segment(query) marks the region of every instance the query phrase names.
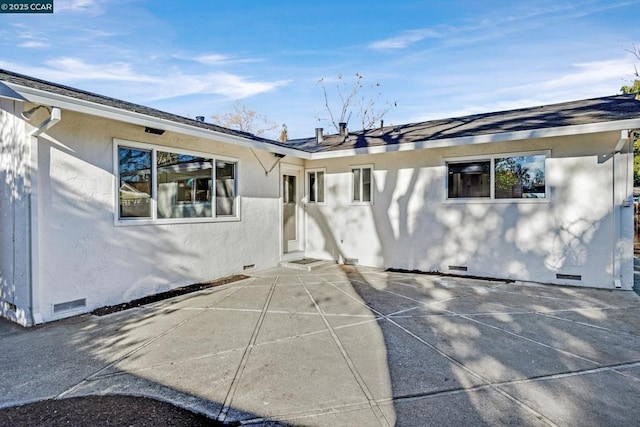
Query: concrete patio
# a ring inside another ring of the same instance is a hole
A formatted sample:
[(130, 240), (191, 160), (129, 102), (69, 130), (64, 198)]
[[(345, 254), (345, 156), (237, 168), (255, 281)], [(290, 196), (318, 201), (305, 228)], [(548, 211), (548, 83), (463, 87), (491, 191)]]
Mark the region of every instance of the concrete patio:
[(26, 330), (0, 320), (1, 357), (0, 408), (45, 399), (97, 394), (141, 395), (163, 399), (226, 422), (261, 423), (273, 421), (306, 425), (630, 425), (640, 420), (640, 297), (631, 291), (608, 291), (388, 272), (360, 267), (329, 266), (311, 272), (279, 268), (254, 274), (250, 279), (102, 317), (86, 315)]

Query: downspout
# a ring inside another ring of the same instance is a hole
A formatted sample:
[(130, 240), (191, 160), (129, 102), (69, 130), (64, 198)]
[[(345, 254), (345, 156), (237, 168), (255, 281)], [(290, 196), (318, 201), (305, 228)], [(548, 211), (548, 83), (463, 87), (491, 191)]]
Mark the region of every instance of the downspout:
[[(616, 157), (621, 154), (622, 149), (626, 143), (632, 141), (636, 131), (623, 130), (612, 154), (612, 276), (614, 287), (618, 289), (622, 288), (622, 273), (621, 268), (617, 268), (617, 263), (618, 259), (617, 252), (617, 245), (621, 237), (622, 225), (617, 222), (622, 218), (622, 214), (616, 216), (617, 208), (616, 204), (617, 200), (617, 182)], [(627, 162), (625, 180), (628, 178), (628, 157)], [(626, 199), (623, 206), (628, 206)]]
[[(38, 108), (43, 107), (50, 111), (49, 117), (27, 134), (29, 141), (30, 162), (27, 171), (27, 180), (29, 187), (29, 209), (28, 213), (30, 221), (29, 234), (29, 239), (30, 243), (29, 252), (30, 261), (29, 266), (29, 302), (31, 318), (31, 324), (34, 325), (42, 323), (42, 316), (37, 310), (34, 303), (37, 288), (39, 288), (39, 268), (38, 215), (38, 203), (36, 195), (33, 190), (35, 186), (37, 190), (37, 178), (31, 173), (38, 170), (38, 136), (55, 126), (61, 119), (61, 112), (60, 108), (56, 107), (49, 109), (43, 106), (39, 106), (31, 110), (31, 114)], [(31, 116), (23, 114), (23, 118), (27, 121)]]

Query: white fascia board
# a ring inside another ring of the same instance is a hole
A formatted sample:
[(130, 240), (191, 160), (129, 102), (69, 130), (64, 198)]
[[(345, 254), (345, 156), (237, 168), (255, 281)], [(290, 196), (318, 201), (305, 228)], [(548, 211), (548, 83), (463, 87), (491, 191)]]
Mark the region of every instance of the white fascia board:
[(15, 101), (26, 102), (27, 100), (21, 95), (14, 90), (6, 84), (4, 82), (0, 82), (0, 98), (5, 98), (10, 99)]
[(250, 139), (176, 122), (118, 108), (41, 90), (7, 83), (17, 92), (26, 98), (29, 102), (53, 106), (63, 109), (106, 118), (142, 126), (146, 126), (196, 137), (264, 151), (299, 158), (309, 158), (309, 154), (298, 150), (255, 141)]
[(312, 153), (265, 143), (260, 143), (249, 139), (171, 121), (71, 97), (5, 82), (3, 82), (31, 102), (54, 106), (73, 111), (93, 115), (142, 126), (148, 126), (177, 133), (236, 145), (308, 160), (326, 159), (362, 155), (458, 146), (562, 136), (575, 135), (640, 128), (640, 118), (608, 122), (538, 129), (473, 136), (420, 141), (415, 142)]
[(482, 135), (454, 138), (450, 138), (377, 146), (315, 153), (311, 154), (311, 160), (345, 157), (358, 155), (375, 154), (426, 149), (501, 142), (553, 137), (587, 134), (612, 131), (617, 131), (640, 128), (640, 118), (625, 120), (548, 128)]

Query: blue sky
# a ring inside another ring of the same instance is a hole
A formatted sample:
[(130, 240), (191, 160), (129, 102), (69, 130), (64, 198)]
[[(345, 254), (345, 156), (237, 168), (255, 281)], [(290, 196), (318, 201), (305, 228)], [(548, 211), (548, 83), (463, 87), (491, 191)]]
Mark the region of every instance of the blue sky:
[[(269, 117), (275, 124), (287, 123), (290, 137), (313, 136), (313, 128), (328, 125), (317, 121), (323, 114), (324, 99), (317, 80), (324, 78), (329, 90), (340, 73), (349, 81), (357, 72), (363, 75), (365, 85), (379, 83), (382, 95), (377, 104), (398, 103), (385, 115), (385, 124), (396, 124), (616, 94), (632, 77), (636, 60), (626, 49), (640, 44), (638, 21), (640, 1), (597, 0), (449, 1), (269, 1), (55, 0), (54, 15), (0, 14), (0, 68), (21, 73), (191, 117), (229, 112), (235, 100)], [(358, 128), (358, 121), (352, 118), (350, 128)]]

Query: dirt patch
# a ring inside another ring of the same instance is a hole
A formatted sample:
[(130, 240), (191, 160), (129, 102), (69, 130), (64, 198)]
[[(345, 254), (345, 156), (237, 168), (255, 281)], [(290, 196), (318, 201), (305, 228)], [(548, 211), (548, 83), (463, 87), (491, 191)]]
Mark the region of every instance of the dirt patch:
[(388, 268), (384, 271), (399, 273), (406, 273), (428, 275), (432, 275), (436, 276), (457, 278), (470, 279), (490, 281), (497, 282), (510, 283), (514, 283), (515, 281), (511, 279), (502, 279), (489, 277), (468, 275), (460, 275), (447, 273), (437, 272), (428, 272), (417, 270), (410, 270), (394, 268)]
[(246, 279), (250, 277), (245, 275), (233, 275), (211, 281), (199, 283), (177, 288), (164, 292), (152, 295), (120, 304), (98, 308), (91, 313), (92, 315), (102, 316), (136, 307), (142, 306), (159, 301), (209, 288), (218, 286)]
[(81, 397), (57, 400), (47, 400), (22, 406), (8, 408), (0, 410), (0, 425), (7, 426), (94, 426), (98, 425), (109, 426), (223, 426), (220, 422), (173, 405), (169, 403), (148, 398), (117, 395), (97, 396)]

